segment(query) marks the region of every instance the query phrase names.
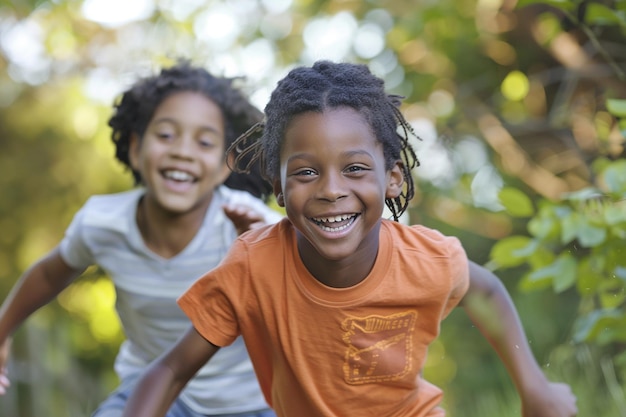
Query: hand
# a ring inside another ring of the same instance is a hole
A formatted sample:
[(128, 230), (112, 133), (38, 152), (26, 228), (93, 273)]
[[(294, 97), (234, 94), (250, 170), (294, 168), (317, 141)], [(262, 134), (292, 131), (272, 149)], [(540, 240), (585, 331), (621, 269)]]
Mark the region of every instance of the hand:
[(522, 398), (522, 417), (573, 417), (577, 415), (578, 411), (576, 404), (576, 398), (569, 385), (562, 383), (548, 382), (545, 388), (533, 390), (532, 395), (527, 395), (526, 398)]
[(233, 223), (239, 235), (249, 230), (265, 225), (266, 223), (263, 215), (247, 206), (239, 205), (227, 205), (223, 207), (223, 209), (226, 215)]
[(0, 346), (0, 395), (4, 395), (7, 391), (8, 387), (10, 386), (10, 382), (8, 378), (6, 363), (7, 365), (11, 344), (11, 339), (7, 338)]

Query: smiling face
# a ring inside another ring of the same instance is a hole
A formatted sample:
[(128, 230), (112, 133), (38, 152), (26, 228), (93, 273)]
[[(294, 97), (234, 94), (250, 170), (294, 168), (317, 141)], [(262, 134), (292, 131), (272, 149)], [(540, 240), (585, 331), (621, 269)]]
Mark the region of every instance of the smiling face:
[(286, 129), (280, 159), (280, 182), (274, 183), (278, 203), (285, 207), (287, 215), (298, 231), (298, 243), (301, 257), (310, 270), (323, 263), (360, 264), (365, 258), (371, 266), (378, 250), (378, 231), (386, 198), (396, 197), (400, 191), (403, 179), (398, 163), (389, 170), (385, 168), (382, 144), (376, 139), (364, 118), (352, 108), (342, 107), (320, 113), (308, 112), (295, 116)]
[(173, 214), (182, 214), (195, 209), (205, 209), (210, 202), (214, 188), (224, 181), (229, 172), (224, 159), (225, 146), (224, 139), (224, 124), (221, 110), (216, 104), (201, 94), (192, 92), (179, 92), (168, 97), (158, 106), (141, 139), (134, 137), (131, 142), (130, 151), (130, 159), (133, 169), (139, 172), (146, 188), (145, 202), (163, 211)]

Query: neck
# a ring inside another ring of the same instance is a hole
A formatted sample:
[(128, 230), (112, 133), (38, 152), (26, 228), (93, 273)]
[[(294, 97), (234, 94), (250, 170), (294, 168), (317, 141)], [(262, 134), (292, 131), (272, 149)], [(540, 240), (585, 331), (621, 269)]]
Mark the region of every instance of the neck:
[(161, 257), (168, 259), (173, 257), (185, 249), (195, 236), (202, 225), (208, 206), (208, 202), (207, 204), (184, 213), (174, 213), (165, 211), (155, 204), (150, 202), (148, 197), (144, 196), (139, 203), (136, 214), (136, 221), (144, 242), (148, 248)]
[(379, 244), (380, 223), (370, 231), (368, 236), (350, 257), (339, 260), (333, 260), (325, 258), (318, 253), (311, 245), (305, 237), (296, 230), (297, 241), (299, 255), (303, 263), (307, 269), (318, 281), (327, 286), (335, 288), (347, 288), (358, 284), (368, 276), (374, 265), (377, 257)]

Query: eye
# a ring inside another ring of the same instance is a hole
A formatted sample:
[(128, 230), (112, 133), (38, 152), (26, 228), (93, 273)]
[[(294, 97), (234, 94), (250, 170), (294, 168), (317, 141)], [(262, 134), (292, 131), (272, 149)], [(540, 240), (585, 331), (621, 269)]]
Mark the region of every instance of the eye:
[(162, 140), (169, 140), (173, 138), (174, 137), (174, 133), (170, 131), (158, 131), (155, 133), (157, 137), (158, 138)]
[(308, 176), (312, 176), (316, 174), (316, 173), (314, 170), (306, 168), (307, 169), (301, 169), (294, 173), (294, 175), (298, 176), (302, 176), (304, 177)]
[(361, 165), (349, 165), (344, 171), (350, 174), (358, 174), (362, 172), (367, 171), (370, 169), (366, 167)]
[(204, 148), (212, 148), (216, 146), (215, 141), (210, 139), (201, 139), (198, 141), (200, 146)]
[(205, 131), (197, 136), (197, 141), (200, 147), (207, 149), (214, 148), (225, 142), (225, 140), (222, 136), (215, 132), (211, 131)]

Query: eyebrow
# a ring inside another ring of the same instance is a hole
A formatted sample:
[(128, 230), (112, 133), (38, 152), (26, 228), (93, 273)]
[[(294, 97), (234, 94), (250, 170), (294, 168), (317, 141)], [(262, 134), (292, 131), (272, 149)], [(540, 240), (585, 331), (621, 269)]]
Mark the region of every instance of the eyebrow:
[[(374, 156), (369, 152), (365, 150), (352, 150), (343, 153), (342, 156), (346, 157), (350, 157), (362, 155), (366, 156), (370, 158), (374, 159)], [(303, 159), (307, 160), (311, 158), (310, 157), (308, 153), (296, 153), (287, 158), (287, 163), (291, 162), (292, 160), (299, 159)]]
[[(154, 124), (167, 123), (176, 124), (180, 124), (178, 120), (168, 117), (162, 117), (154, 120)], [(210, 125), (200, 125), (200, 128), (203, 130), (219, 134), (223, 134), (225, 132), (221, 132), (217, 129)]]

